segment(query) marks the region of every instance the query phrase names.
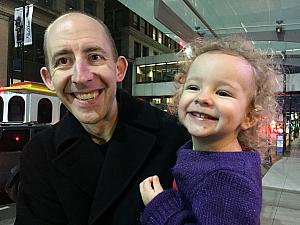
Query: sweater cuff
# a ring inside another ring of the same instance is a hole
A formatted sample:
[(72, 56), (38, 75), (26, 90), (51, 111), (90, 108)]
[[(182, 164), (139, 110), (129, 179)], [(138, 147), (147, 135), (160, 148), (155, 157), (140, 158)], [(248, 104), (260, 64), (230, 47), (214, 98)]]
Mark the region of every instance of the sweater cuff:
[(145, 225), (149, 225), (153, 224), (158, 225), (162, 225), (166, 223), (172, 215), (182, 210), (183, 206), (179, 195), (177, 190), (172, 189), (167, 189), (162, 192), (155, 197), (154, 199), (149, 202), (145, 208), (143, 213), (140, 219), (142, 224)]

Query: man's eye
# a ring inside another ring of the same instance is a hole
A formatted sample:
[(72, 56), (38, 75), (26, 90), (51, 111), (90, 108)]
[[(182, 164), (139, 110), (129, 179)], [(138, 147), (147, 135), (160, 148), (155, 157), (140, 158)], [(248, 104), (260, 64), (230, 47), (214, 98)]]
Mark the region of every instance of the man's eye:
[(216, 94), (220, 96), (224, 96), (227, 97), (225, 96), (231, 97), (232, 96), (229, 92), (222, 90), (220, 90), (215, 93), (218, 93)]
[(105, 58), (100, 55), (94, 54), (90, 56), (89, 57), (90, 61), (95, 62), (97, 62), (104, 59)]
[(57, 66), (64, 65), (68, 64), (68, 59), (69, 58), (63, 57), (61, 58), (60, 58), (56, 61), (55, 65)]

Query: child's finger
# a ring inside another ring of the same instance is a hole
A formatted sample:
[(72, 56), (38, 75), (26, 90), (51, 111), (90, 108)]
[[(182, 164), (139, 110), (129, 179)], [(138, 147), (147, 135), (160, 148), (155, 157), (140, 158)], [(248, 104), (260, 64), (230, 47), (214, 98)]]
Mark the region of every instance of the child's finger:
[(153, 190), (152, 184), (153, 178), (151, 177), (146, 178), (143, 182), (140, 183), (140, 191), (145, 190)]
[(153, 187), (155, 192), (159, 193), (163, 191), (163, 189), (160, 183), (159, 178), (159, 177), (155, 175), (154, 177), (153, 175), (153, 180), (152, 184), (153, 182)]

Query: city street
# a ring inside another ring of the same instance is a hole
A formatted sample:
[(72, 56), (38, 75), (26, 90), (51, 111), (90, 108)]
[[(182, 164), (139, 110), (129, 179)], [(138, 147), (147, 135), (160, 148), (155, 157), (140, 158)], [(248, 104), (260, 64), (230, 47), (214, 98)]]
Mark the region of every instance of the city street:
[(13, 225), (15, 218), (15, 216), (16, 204), (12, 202), (7, 198), (4, 196), (0, 196), (0, 225)]

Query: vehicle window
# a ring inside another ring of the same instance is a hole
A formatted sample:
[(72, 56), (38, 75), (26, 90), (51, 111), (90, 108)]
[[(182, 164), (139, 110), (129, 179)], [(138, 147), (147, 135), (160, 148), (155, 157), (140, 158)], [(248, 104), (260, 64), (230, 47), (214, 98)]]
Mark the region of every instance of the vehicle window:
[(2, 98), (0, 95), (0, 122), (4, 121), (3, 120), (3, 117), (4, 103)]
[(52, 119), (52, 103), (49, 99), (43, 98), (39, 101), (38, 106), (38, 119), (37, 117), (38, 123), (51, 123)]
[(26, 128), (21, 130), (17, 129), (13, 130), (6, 129), (0, 130), (0, 152), (4, 152), (21, 151), (23, 147), (29, 140), (30, 136), (29, 130), (28, 128), (26, 129)]
[(23, 98), (19, 96), (14, 96), (9, 100), (8, 109), (8, 121), (15, 121), (22, 122), (24, 121), (25, 109), (25, 102)]

